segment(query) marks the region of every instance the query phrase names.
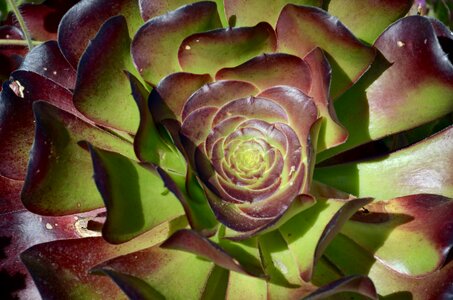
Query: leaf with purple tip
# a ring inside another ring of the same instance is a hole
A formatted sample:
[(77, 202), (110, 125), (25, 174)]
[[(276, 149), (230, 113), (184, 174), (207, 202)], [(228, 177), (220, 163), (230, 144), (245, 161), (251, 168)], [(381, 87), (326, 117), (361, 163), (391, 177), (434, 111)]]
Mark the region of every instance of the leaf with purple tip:
[[(117, 16), (109, 19), (104, 23), (95, 37), (90, 43), (81, 57), (78, 67), (76, 84), (73, 98), (74, 104), (81, 113), (98, 124), (109, 127), (125, 131), (131, 134), (135, 134), (139, 124), (139, 113), (130, 94), (130, 87), (128, 79), (122, 71), (125, 70), (134, 73), (138, 76), (137, 72), (134, 67), (130, 55), (130, 40), (127, 27), (126, 20), (123, 16)], [(107, 47), (108, 51), (103, 48)]]
[(318, 198), (318, 202), (312, 207), (300, 213), (284, 224), (279, 229), (296, 259), (298, 264), (300, 275), (306, 281), (310, 281), (313, 274), (314, 267), (329, 243), (340, 230), (343, 225), (358, 209), (372, 200), (365, 198), (363, 199), (342, 200), (336, 199), (322, 200)]
[(276, 48), (276, 39), (274, 29), (267, 23), (262, 22), (253, 27), (230, 28), (214, 30), (209, 32), (194, 34), (184, 39), (179, 48), (178, 55), (179, 63), (184, 71), (194, 73), (201, 74), (208, 73), (214, 76), (218, 70), (224, 67), (232, 67), (241, 64), (258, 55), (269, 52), (274, 52)]
[(340, 0), (330, 0), (327, 9), (329, 13), (337, 17), (360, 39), (370, 44), (372, 44), (379, 35), (383, 31), (391, 24), (408, 13), (414, 1), (408, 0), (358, 0), (348, 1), (347, 5)]
[(167, 189), (158, 173), (153, 166), (143, 166), (117, 153), (99, 149), (90, 145), (90, 149), (94, 172), (94, 180), (107, 208), (107, 218), (103, 228), (103, 236), (108, 242), (117, 244), (127, 241), (149, 230), (162, 223), (175, 218), (184, 214), (183, 208), (175, 196)]
[[(423, 276), (440, 269), (445, 262), (448, 254), (453, 245), (453, 222), (450, 218), (453, 214), (453, 201), (445, 197), (429, 194), (420, 194), (376, 202), (365, 207), (368, 212), (358, 212), (343, 228), (341, 232), (368, 251), (383, 264), (401, 274), (405, 274), (409, 276)], [(399, 242), (404, 239), (404, 243)]]
[(163, 78), (169, 74), (177, 72), (181, 70), (178, 60), (178, 49), (183, 39), (192, 34), (206, 31), (221, 27), (221, 24), (215, 3), (211, 2), (198, 2), (198, 3), (187, 5), (170, 12), (164, 15), (153, 18), (144, 24), (138, 31), (133, 39), (131, 51), (134, 62), (140, 73), (148, 83), (155, 85)]
[(35, 139), (30, 155), (30, 160), (22, 194), (22, 200), (27, 208), (31, 211), (47, 215), (59, 215), (84, 211), (102, 207), (103, 203), (91, 177), (92, 173), (91, 160), (87, 151), (82, 148), (82, 144), (78, 145), (79, 141), (86, 140), (98, 147), (117, 151), (131, 158), (135, 157), (131, 144), (107, 132), (95, 127), (68, 113), (42, 101), (34, 102), (33, 108), (36, 122)]
[(407, 148), (394, 152), (389, 155), (376, 158), (366, 161), (342, 164), (319, 168), (315, 170), (314, 179), (359, 197), (367, 195), (380, 199), (389, 199), (410, 194), (427, 193), (453, 197), (453, 174), (450, 167), (453, 163), (453, 145), (451, 141), (453, 137), (453, 127), (451, 126), (442, 131), (422, 141)]
[[(65, 15), (61, 21), (58, 30), (58, 44), (63, 54), (71, 65), (76, 68), (83, 53), (88, 45), (90, 40), (94, 38), (99, 29), (104, 22), (111, 17), (118, 15), (124, 15), (127, 20), (129, 32), (131, 38), (142, 23), (140, 16), (138, 4), (136, 0), (120, 0), (112, 4), (110, 0), (102, 0), (100, 1), (81, 1), (72, 7)], [(83, 18), (79, 17), (83, 14)]]
[(298, 56), (303, 57), (315, 48), (320, 47), (325, 51), (332, 67), (332, 77), (331, 94), (334, 99), (339, 95), (362, 75), (369, 67), (373, 60), (375, 55), (375, 50), (361, 43), (337, 18), (333, 17), (324, 11), (314, 7), (305, 7), (288, 4), (282, 11), (278, 20), (276, 29), (278, 40), (278, 50)]

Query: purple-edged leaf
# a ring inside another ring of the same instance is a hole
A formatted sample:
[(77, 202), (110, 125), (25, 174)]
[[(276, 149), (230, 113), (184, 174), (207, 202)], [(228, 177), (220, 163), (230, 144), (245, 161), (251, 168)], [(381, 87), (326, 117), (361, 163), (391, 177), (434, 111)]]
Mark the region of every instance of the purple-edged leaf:
[(84, 139), (99, 148), (117, 151), (131, 158), (135, 157), (132, 145), (125, 141), (107, 132), (92, 126), (78, 118), (45, 102), (39, 101), (33, 104), (36, 123), (35, 138), (31, 151), (29, 164), (22, 194), (24, 205), (31, 211), (46, 215), (52, 214), (57, 215), (86, 211), (103, 206), (103, 203), (92, 179), (92, 167), (89, 153), (76, 143)]
[(214, 76), (218, 70), (224, 67), (232, 67), (241, 64), (258, 55), (276, 50), (276, 37), (273, 28), (267, 23), (262, 22), (253, 27), (230, 28), (222, 29), (192, 35), (183, 40), (178, 52), (179, 63), (184, 71), (200, 74), (208, 73)]
[(120, 14), (125, 16), (127, 20), (129, 32), (131, 38), (142, 23), (139, 12), (138, 2), (134, 0), (122, 0), (116, 1), (114, 5), (108, 0), (93, 1), (85, 0), (78, 3), (71, 8), (65, 15), (61, 21), (58, 30), (58, 43), (63, 54), (72, 66), (76, 69), (80, 58), (88, 45), (90, 40), (94, 38), (101, 25), (109, 18)]
[(162, 179), (165, 183), (165, 187), (169, 189), (178, 199), (181, 203), (184, 209), (187, 218), (192, 229), (193, 229), (208, 235), (214, 231), (218, 223), (206, 199), (206, 197), (198, 182), (190, 168), (187, 171), (187, 175), (183, 175), (168, 173), (164, 170), (158, 167), (158, 171)]
[(140, 73), (147, 82), (156, 85), (161, 79), (170, 74), (181, 70), (178, 61), (178, 49), (183, 39), (192, 34), (210, 30), (221, 27), (221, 24), (215, 3), (211, 2), (199, 2), (194, 4), (184, 6), (176, 10), (150, 20), (139, 29), (133, 40), (131, 51), (134, 62)]
[[(197, 0), (155, 0), (151, 1), (147, 0), (140, 0), (139, 2), (141, 15), (144, 20), (147, 21), (152, 18), (161, 15), (165, 14), (170, 11), (174, 10), (184, 5), (194, 3), (199, 1)], [(228, 25), (224, 11), (224, 0), (211, 0), (216, 3), (219, 16), (221, 20), (224, 27)]]
[(244, 274), (259, 276), (264, 274), (253, 274), (215, 243), (196, 232), (191, 230), (183, 229), (174, 234), (161, 245), (162, 248), (180, 250), (192, 253), (210, 260), (217, 265), (226, 269)]
[(311, 72), (312, 82), (311, 88), (308, 94), (316, 104), (320, 113), (323, 118), (322, 124), (318, 138), (317, 151), (319, 152), (327, 148), (330, 148), (338, 145), (344, 142), (348, 138), (348, 133), (341, 124), (339, 124), (329, 93), (331, 84), (331, 76), (332, 70), (328, 61), (320, 48), (316, 48), (304, 57), (304, 61), (308, 64)]
[(15, 82), (4, 82), (3, 89), (0, 94), (0, 154), (1, 158), (0, 163), (0, 175), (16, 180), (24, 180), (29, 153), (33, 140), (33, 129), (34, 131), (33, 114), (31, 108), (31, 101), (26, 100), (16, 95), (11, 88), (11, 84), (20, 95), (19, 84)]
[[(60, 299), (93, 299), (118, 298), (124, 296), (119, 288), (107, 278), (89, 274), (90, 269), (99, 263), (118, 256), (141, 250), (159, 243), (175, 230), (184, 227), (186, 223), (179, 220), (172, 223), (165, 223), (129, 242), (118, 245), (110, 245), (100, 237), (91, 237), (80, 239), (56, 241), (37, 245), (28, 249), (21, 254), (21, 259), (32, 276), (43, 298), (54, 297)], [(135, 261), (140, 265), (148, 265), (151, 261), (136, 257)]]
[(312, 207), (300, 213), (284, 224), (279, 229), (296, 259), (301, 277), (306, 281), (310, 281), (313, 274), (313, 270), (316, 263), (319, 259), (330, 242), (339, 231), (345, 222), (361, 207), (371, 202), (368, 197), (363, 199), (357, 199), (347, 200), (333, 199), (325, 200), (319, 199), (317, 203)]
[(262, 90), (278, 85), (286, 85), (296, 87), (308, 95), (312, 81), (310, 69), (306, 62), (300, 58), (295, 56), (279, 53), (273, 54), (264, 54), (256, 57), (236, 67), (230, 68), (224, 68), (217, 72), (216, 76), (216, 80), (238, 80), (247, 81), (252, 83)]
[(21, 189), (24, 181), (11, 179), (0, 175), (0, 214), (17, 211), (19, 210), (23, 210), (24, 208), (21, 201), (20, 196)]
[(393, 22), (407, 14), (414, 1), (408, 0), (358, 0), (348, 1), (347, 6), (342, 0), (332, 0), (328, 2), (328, 13), (337, 17), (353, 32), (356, 37), (370, 44), (372, 44), (379, 35)]
[(359, 197), (367, 195), (380, 199), (388, 199), (411, 194), (426, 193), (437, 194), (453, 198), (453, 174), (451, 170), (453, 163), (453, 125), (422, 141), (407, 148), (394, 152), (389, 155), (380, 157), (367, 161), (349, 163), (315, 169), (314, 179)]
[(418, 16), (410, 16), (397, 22), (387, 29), (377, 40), (375, 45), (390, 63), (390, 68), (380, 58), (374, 63), (372, 68), (357, 84), (338, 99), (335, 103), (336, 112), (341, 123), (348, 129), (350, 136), (347, 142), (336, 149), (329, 150), (318, 159), (324, 159), (342, 151), (347, 150), (371, 140), (376, 140), (388, 135), (410, 129), (439, 118), (453, 111), (453, 66), (441, 47), (429, 19)]
[[(366, 206), (367, 213), (360, 212), (343, 226), (342, 232), (373, 255), (383, 264), (399, 273), (411, 276), (422, 276), (440, 269), (445, 262), (447, 256), (453, 245), (453, 222), (451, 218), (453, 214), (453, 201), (445, 197), (429, 194), (418, 194), (374, 203)], [(399, 242), (404, 239), (404, 243)]]
[(151, 98), (149, 103), (152, 115), (156, 120), (158, 122), (167, 119), (175, 119), (181, 122), (181, 114), (185, 103), (193, 93), (206, 84), (213, 81), (210, 75), (206, 74), (199, 75), (190, 73), (178, 72), (179, 73), (174, 73), (166, 77), (160, 81), (156, 88), (160, 99), (155, 98)]
[(216, 267), (213, 263), (204, 259), (201, 259), (193, 254), (178, 250), (162, 249), (158, 245), (150, 248), (113, 259), (95, 267), (93, 271), (97, 272), (105, 269), (132, 276), (139, 278), (150, 286), (167, 299), (201, 299), (205, 288), (211, 274)]
[(19, 69), (20, 70), (34, 72), (57, 83), (63, 87), (69, 89), (73, 89), (75, 85), (76, 73), (74, 69), (62, 55), (60, 50), (56, 41), (48, 41), (32, 49), (25, 58)]
[(319, 47), (326, 51), (332, 68), (332, 77), (331, 94), (334, 99), (360, 77), (369, 67), (375, 56), (375, 51), (371, 48), (363, 44), (358, 40), (354, 36), (337, 18), (331, 16), (323, 10), (313, 7), (304, 7), (287, 4), (281, 13), (277, 24), (278, 50), (298, 56), (303, 57), (315, 48)]
[(92, 212), (78, 216), (73, 215), (61, 217), (45, 217), (36, 215), (27, 211), (18, 211), (1, 214), (0, 222), (0, 275), (2, 279), (1, 284), (0, 297), (6, 299), (40, 299), (38, 291), (30, 276), (19, 259), (19, 254), (26, 249), (36, 244), (42, 243), (58, 239), (72, 239), (81, 237), (82, 223), (86, 223), (90, 218), (96, 216), (96, 212)]
[(347, 275), (366, 274), (373, 282), (380, 296), (396, 299), (404, 299), (408, 298), (419, 299), (450, 299), (452, 294), (451, 283), (453, 279), (453, 262), (450, 262), (441, 269), (427, 276), (415, 277), (393, 271), (379, 261), (374, 259), (371, 255), (353, 241), (341, 234), (339, 234), (332, 242), (326, 251), (325, 254), (330, 262), (337, 266), (338, 270)]
[(59, 108), (69, 112), (74, 115), (81, 116), (79, 112), (75, 108), (72, 101), (72, 94), (69, 89), (63, 87), (54, 81), (32, 71), (18, 70), (11, 73), (11, 80), (15, 81), (19, 85), (18, 88), (19, 93), (15, 93), (25, 99), (30, 101), (43, 100), (50, 103)]
[(378, 299), (376, 289), (372, 281), (369, 277), (358, 275), (350, 276), (340, 279), (322, 287), (321, 287), (311, 294), (304, 298), (304, 300), (313, 300), (324, 299), (327, 297), (335, 296), (343, 292), (352, 292), (355, 294), (359, 294), (364, 296), (368, 299)]
[(225, 11), (230, 22), (231, 26), (253, 26), (260, 22), (264, 21), (274, 26), (275, 26), (280, 12), (286, 4), (290, 3), (298, 5), (303, 5), (320, 6), (323, 2), (320, 0), (298, 0), (294, 1), (286, 0), (280, 0), (268, 1), (264, 6), (261, 0), (225, 0)]
[[(180, 174), (186, 174), (186, 170), (187, 168), (185, 159), (183, 156), (174, 145), (163, 139), (148, 107), (148, 97), (149, 93), (136, 77), (129, 73), (126, 73), (129, 79), (133, 97), (140, 111), (140, 124), (136, 135), (134, 139), (134, 149), (137, 156), (142, 162), (148, 162), (159, 166), (168, 172), (172, 172)], [(151, 101), (155, 100), (153, 96), (150, 96)], [(151, 95), (155, 95), (154, 91)]]
[(82, 114), (99, 124), (128, 132), (135, 135), (139, 124), (139, 113), (130, 94), (130, 87), (128, 78), (122, 71), (127, 70), (138, 75), (133, 65), (130, 55), (130, 40), (127, 28), (126, 19), (122, 16), (117, 16), (111, 18), (104, 23), (96, 36), (90, 43), (80, 60), (77, 73), (77, 80), (73, 98), (74, 104)]
[(183, 208), (176, 197), (168, 191), (155, 168), (151, 166), (143, 166), (117, 153), (103, 150), (90, 146), (91, 157), (93, 161), (94, 177), (97, 187), (102, 196), (107, 209), (107, 218), (102, 230), (104, 238), (111, 243), (121, 243), (129, 240), (149, 230), (162, 223), (173, 219), (184, 214)]
[(258, 94), (257, 88), (252, 84), (246, 82), (233, 80), (222, 80), (215, 82), (206, 84), (192, 94), (187, 100), (180, 115), (182, 120), (185, 120), (190, 114), (196, 110), (208, 107), (214, 107), (219, 108), (231, 101), (237, 99), (244, 98)]

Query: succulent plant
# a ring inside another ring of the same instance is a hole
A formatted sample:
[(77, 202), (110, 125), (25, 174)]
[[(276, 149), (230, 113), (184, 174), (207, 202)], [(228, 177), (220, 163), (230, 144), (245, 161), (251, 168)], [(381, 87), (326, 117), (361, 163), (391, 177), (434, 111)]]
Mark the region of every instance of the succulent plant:
[(447, 299), (453, 295), (453, 263), (449, 255), (453, 242), (453, 132), (452, 121), (453, 99), (452, 31), (438, 20), (423, 16), (407, 16), (413, 1), (330, 0), (270, 1), (246, 0), (184, 1), (82, 0), (67, 11), (58, 26), (58, 41), (49, 40), (33, 48), (3, 86), (0, 97), (0, 245), (5, 249), (0, 273), (8, 297), (56, 299), (302, 299)]

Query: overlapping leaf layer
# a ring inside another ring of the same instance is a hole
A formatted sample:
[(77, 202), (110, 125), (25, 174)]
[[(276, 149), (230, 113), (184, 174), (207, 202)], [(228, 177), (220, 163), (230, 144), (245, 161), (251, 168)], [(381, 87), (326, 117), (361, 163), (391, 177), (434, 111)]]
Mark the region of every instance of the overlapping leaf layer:
[[(408, 16), (413, 1), (350, 1), (347, 8), (342, 1), (270, 1), (268, 6), (261, 1), (224, 0), (210, 1), (97, 1), (83, 0), (72, 6), (64, 0), (44, 2), (46, 9), (24, 6), (31, 15), (26, 18), (34, 39), (54, 39), (33, 48), (22, 61), (12, 56), (26, 53), (25, 47), (0, 47), (0, 57), (8, 61), (8, 73), (19, 66), (3, 84), (0, 96), (0, 242), (0, 273), (9, 284), (6, 297), (58, 299), (247, 299), (404, 299), (445, 299), (452, 295), (453, 268), (450, 252), (453, 245), (453, 129), (452, 125), (453, 97), (452, 32), (440, 22), (424, 16)], [(59, 12), (58, 31), (50, 35), (34, 24), (52, 8)], [(20, 30), (10, 25), (0, 27), (0, 37), (23, 39)]]

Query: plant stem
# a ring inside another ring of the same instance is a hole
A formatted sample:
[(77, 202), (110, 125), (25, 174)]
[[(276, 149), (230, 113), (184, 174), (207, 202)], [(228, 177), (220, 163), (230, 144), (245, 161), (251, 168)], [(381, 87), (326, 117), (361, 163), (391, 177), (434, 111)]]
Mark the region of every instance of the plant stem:
[[(27, 46), (30, 44), (28, 44), (29, 42), (25, 40), (7, 39), (0, 39), (0, 46), (21, 46)], [(31, 41), (32, 45), (36, 46), (42, 43), (42, 41)]]
[(27, 43), (27, 45), (30, 51), (33, 47), (33, 43), (28, 30), (26, 26), (25, 22), (23, 18), (15, 1), (16, 0), (7, 0), (8, 3), (12, 9), (15, 16), (19, 24), (24, 35), (24, 37)]

